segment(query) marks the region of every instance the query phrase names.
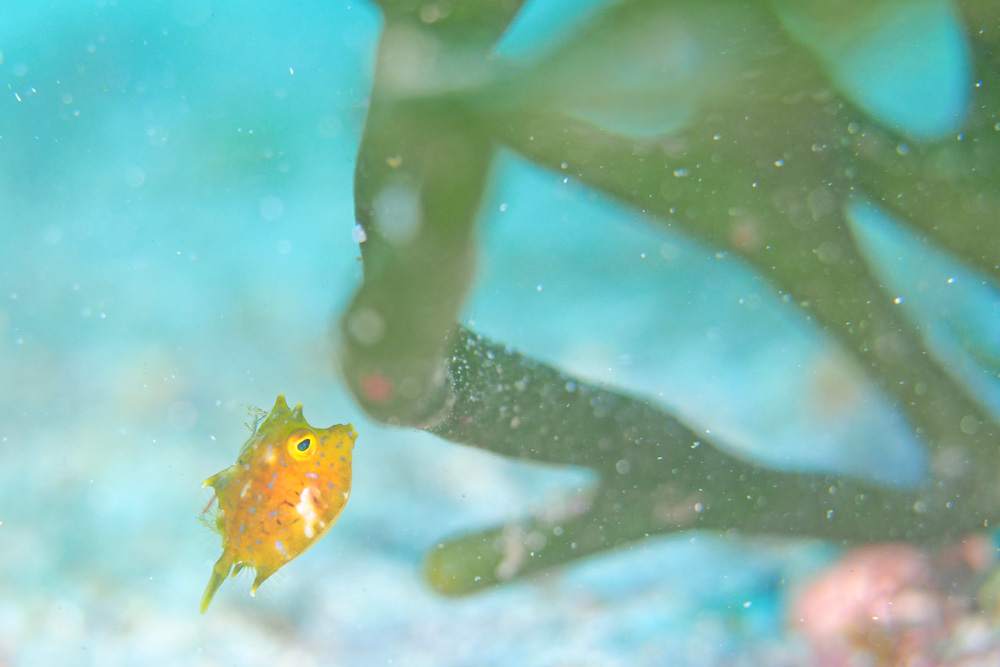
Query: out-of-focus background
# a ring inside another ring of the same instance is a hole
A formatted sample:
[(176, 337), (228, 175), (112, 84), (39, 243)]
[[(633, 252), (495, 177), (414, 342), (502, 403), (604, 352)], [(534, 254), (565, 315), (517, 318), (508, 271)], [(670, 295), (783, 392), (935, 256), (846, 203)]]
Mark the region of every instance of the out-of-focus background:
[[(589, 472), (517, 462), (368, 422), (339, 386), (329, 326), (360, 280), (351, 191), (353, 163), (365, 116), (380, 16), (369, 3), (282, 3), (176, 0), (142, 3), (58, 0), (0, 7), (0, 623), (0, 665), (79, 664), (400, 664), (404, 665), (623, 664), (800, 664), (808, 650), (787, 625), (787, 604), (797, 585), (833, 558), (834, 549), (817, 543), (718, 540), (690, 533), (595, 557), (537, 578), (460, 600), (436, 597), (419, 578), (422, 555), (444, 537), (534, 512), (592, 482)], [(645, 223), (572, 180), (505, 154), (500, 158), (483, 216), (481, 269), (465, 324), (572, 372), (659, 400), (747, 456), (783, 468), (918, 477), (924, 456), (902, 419), (832, 342), (789, 310), (782, 297), (734, 258)], [(247, 405), (269, 406), (280, 391), (316, 426), (352, 421), (358, 429), (353, 497), (338, 524), (317, 546), (284, 568), (252, 600), (247, 579), (224, 585), (207, 614), (198, 614), (199, 601), (220, 544), (197, 520), (209, 496), (202, 480), (231, 464), (246, 436)], [(530, 63), (605, 3), (532, 0), (497, 51), (504, 57)], [(914, 247), (890, 219), (859, 216), (857, 223), (895, 263), (887, 281), (905, 291), (914, 263), (951, 277), (964, 274), (946, 258)], [(964, 48), (958, 27), (916, 20), (893, 30), (924, 30), (930, 49)], [(989, 290), (968, 297), (973, 305), (994, 304)]]

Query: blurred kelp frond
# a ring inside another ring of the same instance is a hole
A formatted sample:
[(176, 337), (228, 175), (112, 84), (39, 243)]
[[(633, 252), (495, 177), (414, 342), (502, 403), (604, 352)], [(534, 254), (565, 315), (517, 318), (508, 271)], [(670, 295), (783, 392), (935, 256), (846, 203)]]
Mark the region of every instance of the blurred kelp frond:
[[(341, 367), (348, 386), (368, 413), (385, 423), (426, 429), (447, 439), (514, 457), (595, 468), (602, 480), (588, 495), (530, 520), (447, 541), (427, 558), (428, 577), (441, 592), (463, 593), (650, 535), (686, 530), (818, 537), (846, 544), (894, 539), (943, 543), (988, 525), (998, 517), (998, 378), (1000, 236), (994, 231), (1000, 139), (997, 48), (1000, 7), (988, 2), (826, 2), (630, 1), (591, 3), (572, 30), (526, 50), (518, 1), (458, 0), (411, 5), (383, 0), (385, 20), (355, 182), (356, 216), (363, 229), (364, 283), (341, 318)], [(491, 165), (501, 147), (580, 181), (654, 227), (667, 228), (742, 259), (798, 312), (800, 322), (832, 340), (844, 368), (853, 368), (900, 415), (909, 449), (844, 440), (839, 460), (824, 467), (765, 460), (732, 436), (708, 434), (656, 398), (588, 382), (457, 325), (477, 264), (477, 223)]]

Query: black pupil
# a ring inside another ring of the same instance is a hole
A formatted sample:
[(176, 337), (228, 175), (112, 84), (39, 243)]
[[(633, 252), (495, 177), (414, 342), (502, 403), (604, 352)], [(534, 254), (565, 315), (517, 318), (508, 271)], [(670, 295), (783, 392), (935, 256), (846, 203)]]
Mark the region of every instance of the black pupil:
[(297, 445), (297, 449), (302, 452), (306, 451), (309, 447), (311, 443), (310, 439), (307, 438), (300, 441)]

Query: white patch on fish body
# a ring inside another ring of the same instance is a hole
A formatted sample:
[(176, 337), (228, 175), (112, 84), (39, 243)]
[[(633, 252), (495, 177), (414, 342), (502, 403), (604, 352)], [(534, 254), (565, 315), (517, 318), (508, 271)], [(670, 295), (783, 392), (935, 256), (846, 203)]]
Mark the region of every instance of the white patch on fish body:
[(297, 511), (304, 520), (304, 533), (307, 539), (311, 539), (315, 534), (315, 525), (319, 519), (313, 499), (313, 491), (311, 487), (305, 487), (300, 494), (300, 502), (295, 506)]

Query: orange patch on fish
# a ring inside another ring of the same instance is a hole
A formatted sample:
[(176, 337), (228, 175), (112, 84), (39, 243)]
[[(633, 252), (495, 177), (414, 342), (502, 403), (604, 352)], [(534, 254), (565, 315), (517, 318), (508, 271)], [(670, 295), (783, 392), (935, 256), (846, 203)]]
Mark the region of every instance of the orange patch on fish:
[(331, 527), (344, 509), (350, 492), (352, 452), (357, 434), (351, 424), (335, 425), (325, 429), (312, 428), (303, 418), (301, 404), (290, 410), (280, 393), (272, 410), (260, 423), (243, 447), (234, 465), (207, 479), (203, 485), (214, 487), (219, 510), (212, 526), (222, 537), (223, 552), (215, 566), (201, 602), (201, 612), (205, 611), (223, 581), (248, 567), (257, 571), (251, 590), (252, 596), (262, 582), (284, 565), (316, 543)]

